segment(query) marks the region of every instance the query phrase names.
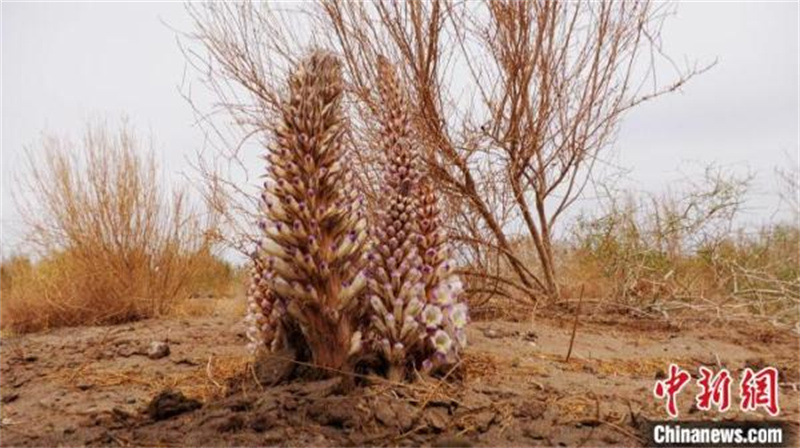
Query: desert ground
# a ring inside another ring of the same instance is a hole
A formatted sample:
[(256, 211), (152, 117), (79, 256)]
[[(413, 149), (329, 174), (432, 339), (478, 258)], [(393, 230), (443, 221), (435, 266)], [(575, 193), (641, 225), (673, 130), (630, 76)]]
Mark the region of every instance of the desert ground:
[[(571, 309), (554, 310), (522, 321), (476, 320), (469, 325), (469, 347), (460, 366), (444, 379), (423, 379), (411, 384), (393, 384), (367, 375), (348, 382), (336, 377), (263, 384), (264, 372), (257, 374), (245, 349), (244, 324), (239, 316), (215, 311), (212, 316), (146, 320), (117, 326), (64, 328), (40, 333), (3, 337), (0, 343), (2, 398), (2, 446), (387, 446), (640, 446), (645, 443), (642, 429), (648, 420), (666, 419), (664, 404), (652, 395), (654, 384), (674, 362), (696, 375), (698, 366), (727, 367), (736, 379), (744, 367), (774, 366), (780, 371), (780, 419), (787, 421), (796, 435), (799, 417), (798, 334), (756, 322), (724, 322), (700, 317), (666, 320), (584, 305), (570, 362), (565, 362), (572, 329)], [(765, 413), (742, 413), (738, 408), (738, 393), (733, 386), (733, 407), (723, 414), (699, 411), (693, 404), (696, 391), (689, 386), (678, 398), (682, 419), (723, 420), (769, 418)], [(167, 342), (170, 353), (155, 360), (147, 355), (152, 342)]]
[[(3, 88), (0, 201), (9, 204), (0, 217), (0, 447), (107, 446), (548, 446), (646, 446), (652, 423), (671, 418), (660, 388), (680, 366), (685, 387), (677, 397), (680, 421), (780, 421), (787, 446), (800, 446), (800, 170), (796, 124), (797, 6), (723, 2), (710, 6), (655, 0), (620, 1), (220, 2), (132, 2), (107, 6), (0, 1)], [(725, 411), (697, 403), (705, 368), (731, 374), (731, 407)], [(752, 371), (772, 375), (781, 412), (739, 405), (754, 396), (739, 385)]]

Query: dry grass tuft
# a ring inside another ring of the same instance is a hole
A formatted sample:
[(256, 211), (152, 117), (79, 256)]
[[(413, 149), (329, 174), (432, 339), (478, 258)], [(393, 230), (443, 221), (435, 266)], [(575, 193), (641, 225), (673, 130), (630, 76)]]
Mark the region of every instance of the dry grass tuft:
[(125, 126), (113, 132), (100, 125), (88, 128), (79, 146), (55, 137), (44, 138), (37, 150), (28, 152), (28, 168), (16, 197), (25, 220), (27, 241), (38, 254), (36, 261), (18, 259), (3, 263), (1, 312), (3, 328), (23, 333), (58, 326), (112, 324), (165, 314), (181, 300), (200, 290), (220, 291), (231, 278), (232, 270), (212, 254), (210, 226), (190, 209), (182, 190), (169, 194), (161, 182), (153, 155), (142, 147), (131, 130)]
[(473, 381), (481, 378), (494, 376), (498, 369), (498, 363), (497, 359), (487, 354), (484, 354), (472, 352), (465, 352), (462, 362), (464, 375), (463, 375), (466, 381)]
[(74, 386), (76, 377), (80, 377), (81, 381), (90, 383), (101, 389), (125, 386), (145, 387), (148, 394), (154, 395), (163, 390), (170, 389), (178, 391), (189, 397), (205, 402), (226, 396), (232, 380), (247, 374), (252, 358), (248, 355), (228, 356), (216, 358), (209, 358), (208, 362), (187, 371), (165, 374), (156, 370), (144, 370), (132, 367), (121, 369), (105, 368), (93, 365), (85, 365), (73, 370), (61, 370), (54, 374), (55, 378), (67, 385)]

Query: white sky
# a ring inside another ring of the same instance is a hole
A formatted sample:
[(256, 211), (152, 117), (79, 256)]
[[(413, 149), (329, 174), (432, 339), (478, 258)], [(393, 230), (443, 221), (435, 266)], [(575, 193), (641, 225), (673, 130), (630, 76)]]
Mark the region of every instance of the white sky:
[[(202, 132), (194, 125), (194, 112), (178, 92), (186, 66), (172, 28), (189, 31), (192, 27), (181, 3), (3, 3), (0, 15), (0, 41), (2, 81), (2, 245), (5, 252), (16, 239), (13, 233), (20, 223), (10, 195), (14, 175), (20, 170), (23, 147), (35, 144), (43, 130), (79, 138), (86, 121), (107, 116), (112, 125), (124, 114), (137, 129), (153, 136), (161, 163), (175, 180), (192, 173), (187, 161), (203, 143)], [(712, 162), (739, 170), (751, 170), (758, 176), (746, 208), (752, 222), (768, 221), (778, 207), (774, 167), (797, 161), (798, 145), (798, 4), (754, 2), (682, 3), (662, 35), (667, 53), (680, 62), (685, 59), (708, 62), (718, 59), (718, 65), (679, 92), (643, 105), (627, 116), (610, 157), (614, 164), (630, 169), (628, 187), (638, 190), (659, 191), (701, 170), (702, 165)]]

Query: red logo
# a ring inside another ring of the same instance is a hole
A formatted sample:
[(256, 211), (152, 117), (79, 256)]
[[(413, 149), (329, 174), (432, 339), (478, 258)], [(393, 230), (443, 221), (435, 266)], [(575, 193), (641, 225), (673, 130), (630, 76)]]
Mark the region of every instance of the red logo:
[(773, 367), (767, 367), (755, 373), (749, 368), (745, 368), (740, 385), (740, 392), (742, 399), (740, 408), (744, 411), (754, 411), (762, 406), (770, 415), (775, 416), (779, 414), (778, 397), (778, 371)]
[(701, 366), (699, 370), (701, 377), (698, 381), (701, 391), (696, 397), (697, 408), (706, 411), (711, 409), (712, 404), (715, 404), (720, 412), (724, 412), (728, 410), (730, 406), (730, 393), (731, 377), (728, 369), (723, 369), (715, 376), (713, 371), (705, 367)]
[[(751, 412), (763, 408), (772, 416), (777, 416), (779, 412), (778, 397), (778, 370), (773, 367), (767, 367), (755, 372), (750, 368), (743, 369), (741, 380), (739, 384), (740, 400), (740, 409), (745, 412)], [(699, 410), (708, 411), (715, 407), (720, 412), (726, 412), (731, 407), (731, 384), (733, 380), (729, 371), (723, 368), (716, 373), (707, 367), (700, 366), (697, 384), (700, 392), (695, 396), (696, 405)], [(654, 394), (656, 398), (666, 401), (666, 411), (671, 418), (675, 418), (679, 415), (677, 400), (678, 396), (690, 381), (691, 375), (685, 370), (674, 364), (670, 364), (668, 377), (655, 383)]]
[(678, 417), (677, 400), (677, 396), (689, 381), (691, 377), (689, 373), (681, 369), (676, 364), (671, 364), (669, 368), (669, 374), (668, 378), (662, 381), (658, 381), (655, 386), (654, 393), (656, 397), (662, 399), (666, 397), (666, 408), (669, 415), (673, 418)]

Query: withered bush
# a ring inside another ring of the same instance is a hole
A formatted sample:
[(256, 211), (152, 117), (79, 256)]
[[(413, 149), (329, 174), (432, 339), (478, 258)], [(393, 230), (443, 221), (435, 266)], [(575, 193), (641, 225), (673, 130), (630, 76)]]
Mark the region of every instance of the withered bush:
[[(660, 31), (671, 6), (656, 2), (550, 2), (535, 1), (437, 2), (343, 2), (327, 1), (277, 7), (269, 3), (206, 3), (187, 6), (196, 26), (192, 37), (206, 51), (187, 51), (187, 57), (219, 102), (202, 116), (217, 136), (228, 136), (227, 130), (213, 120), (216, 111), (232, 117), (244, 128), (243, 140), (260, 133), (260, 126), (279, 109), (278, 81), (287, 67), (294, 65), (307, 46), (323, 46), (341, 55), (351, 114), (354, 175), (368, 203), (381, 203), (380, 144), (374, 124), (383, 107), (371, 82), (377, 75), (379, 55), (388, 56), (409, 88), (408, 114), (425, 171), (440, 199), (444, 222), (454, 239), (454, 254), (462, 264), (468, 294), (486, 293), (489, 298), (501, 296), (528, 306), (558, 300), (560, 284), (554, 236), (561, 232), (567, 210), (579, 199), (597, 162), (611, 145), (625, 115), (642, 103), (675, 91), (710, 66), (678, 67), (668, 84), (655, 76), (655, 66), (667, 59), (660, 47)], [(225, 225), (237, 232), (236, 241), (245, 240), (253, 209), (248, 194), (221, 168), (233, 165), (248, 170), (240, 151), (245, 141), (239, 141), (204, 162), (203, 172), (214, 195), (228, 200)], [(513, 242), (520, 237), (532, 243), (532, 251), (518, 251)], [(313, 29), (314, 33), (300, 34), (299, 29)]]
[(192, 294), (202, 271), (218, 261), (210, 253), (209, 230), (199, 216), (190, 211), (183, 192), (169, 194), (163, 187), (152, 153), (142, 147), (129, 127), (125, 126), (113, 132), (102, 125), (88, 126), (80, 144), (74, 145), (64, 139), (45, 137), (39, 147), (28, 152), (27, 170), (21, 178), (17, 199), (26, 227), (25, 241), (35, 253), (35, 261), (22, 269), (20, 264), (4, 265), (3, 294), (1, 305), (3, 327), (16, 331), (31, 331), (54, 326), (115, 323), (164, 314), (179, 300)]
[[(653, 196), (611, 196), (599, 215), (579, 219), (573, 229), (572, 241), (567, 242), (562, 262), (565, 282), (589, 285), (591, 296), (613, 303), (620, 303), (646, 312), (669, 315), (673, 310), (705, 310), (726, 318), (756, 316), (781, 324), (797, 324), (797, 313), (800, 302), (800, 228), (795, 224), (773, 224), (752, 232), (736, 227), (736, 220), (750, 179), (723, 175), (717, 170), (708, 169), (703, 181), (690, 184), (685, 191)], [(566, 296), (577, 291), (565, 288)]]

